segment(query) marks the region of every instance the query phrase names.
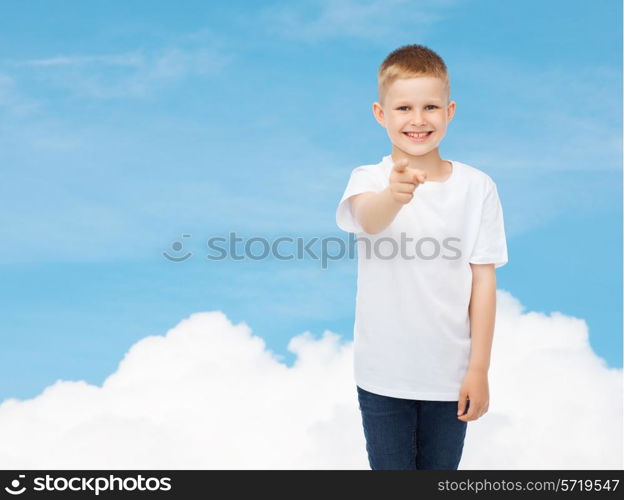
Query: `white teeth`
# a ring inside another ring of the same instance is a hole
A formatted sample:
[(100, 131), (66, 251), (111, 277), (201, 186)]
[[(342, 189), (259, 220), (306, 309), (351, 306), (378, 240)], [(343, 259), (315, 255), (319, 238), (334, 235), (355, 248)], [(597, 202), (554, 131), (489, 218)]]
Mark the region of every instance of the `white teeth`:
[(409, 137), (414, 137), (419, 138), (423, 137), (429, 134), (428, 132), (420, 134), (407, 133), (405, 134), (411, 136)]

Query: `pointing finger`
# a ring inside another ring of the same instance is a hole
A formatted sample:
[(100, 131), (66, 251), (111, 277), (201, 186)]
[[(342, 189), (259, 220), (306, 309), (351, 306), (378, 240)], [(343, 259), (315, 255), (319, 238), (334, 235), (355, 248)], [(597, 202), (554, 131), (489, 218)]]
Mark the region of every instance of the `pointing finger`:
[(424, 183), (426, 179), (426, 173), (415, 173), (412, 178), (413, 180), (413, 182)]
[(406, 168), (408, 163), (407, 159), (402, 159), (400, 160), (394, 164), (394, 170), (398, 172), (404, 172)]

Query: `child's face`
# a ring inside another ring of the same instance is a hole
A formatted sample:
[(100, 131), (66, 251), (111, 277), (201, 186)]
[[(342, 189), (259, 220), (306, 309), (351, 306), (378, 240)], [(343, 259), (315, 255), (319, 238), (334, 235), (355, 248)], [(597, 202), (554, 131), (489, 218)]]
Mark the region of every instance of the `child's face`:
[[(446, 133), (447, 125), (452, 119), (455, 109), (455, 101), (446, 102), (447, 98), (443, 80), (435, 77), (423, 76), (405, 79), (399, 79), (392, 83), (387, 91), (383, 107), (377, 101), (373, 106), (373, 111), (378, 122), (387, 129), (388, 135), (394, 147), (400, 149), (410, 156), (423, 156), (437, 148)], [(424, 139), (414, 140), (404, 133), (417, 131), (434, 131)]]

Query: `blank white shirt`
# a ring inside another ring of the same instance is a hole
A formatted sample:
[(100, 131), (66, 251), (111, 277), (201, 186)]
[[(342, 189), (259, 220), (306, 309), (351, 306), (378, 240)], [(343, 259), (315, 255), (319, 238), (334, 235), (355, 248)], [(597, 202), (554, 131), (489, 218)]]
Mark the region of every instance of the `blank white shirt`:
[(469, 363), (470, 351), (470, 323), (468, 310), (472, 285), (471, 263), (482, 264), (493, 263), (497, 269), (508, 261), (503, 214), (495, 183), (486, 173), (466, 164), (454, 160), (451, 176), (444, 182), (427, 181), (415, 189), (413, 199), (402, 207), (390, 225), (380, 233), (371, 235), (364, 232), (353, 215), (348, 198), (355, 194), (386, 189), (393, 164), (391, 155), (386, 155), (379, 163), (354, 167), (336, 211), (336, 223), (342, 230), (356, 233), (358, 240), (358, 267), (354, 338), (354, 373), (356, 384), (370, 392), (393, 397), (422, 400), (457, 401), (461, 384)]

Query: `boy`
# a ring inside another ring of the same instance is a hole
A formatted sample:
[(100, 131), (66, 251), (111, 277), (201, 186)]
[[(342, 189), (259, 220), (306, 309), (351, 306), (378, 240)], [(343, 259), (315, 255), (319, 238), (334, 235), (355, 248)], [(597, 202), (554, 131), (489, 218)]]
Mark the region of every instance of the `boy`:
[(406, 45), (392, 52), (383, 62), (378, 73), (379, 102), (373, 104), (374, 117), (387, 131), (393, 150), (378, 163), (354, 168), (336, 212), (336, 223), (342, 230), (358, 233), (358, 271), (354, 342), (354, 372), (369, 462), (372, 469), (458, 469), (468, 421), (479, 419), (488, 409), (489, 393), (487, 376), (494, 327), (496, 279), (494, 270), (508, 261), (502, 209), (494, 181), (484, 172), (461, 162), (441, 159), (438, 147), (455, 112), (455, 102), (450, 100), (450, 84), (445, 63), (435, 52), (421, 45)]

